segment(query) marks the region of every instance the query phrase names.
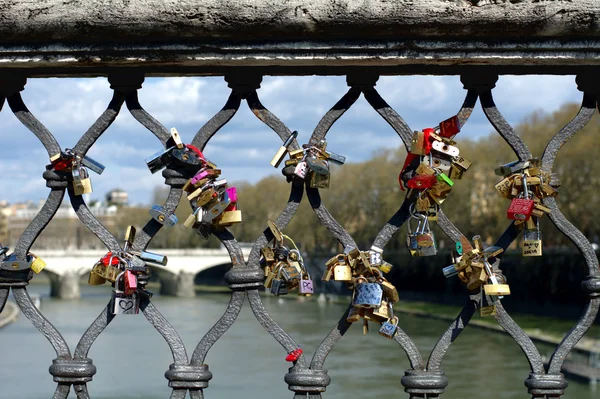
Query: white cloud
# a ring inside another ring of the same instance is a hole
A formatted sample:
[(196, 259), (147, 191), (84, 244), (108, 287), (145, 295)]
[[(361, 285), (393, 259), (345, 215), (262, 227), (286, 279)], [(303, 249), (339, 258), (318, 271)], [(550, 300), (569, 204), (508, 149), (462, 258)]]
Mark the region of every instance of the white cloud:
[[(155, 185), (162, 185), (164, 181), (160, 173), (151, 175), (143, 160), (162, 148), (159, 141), (132, 117), (124, 106), (116, 121), (91, 149), (89, 155), (107, 166), (103, 176), (92, 175), (95, 192), (91, 198), (100, 199), (110, 188), (121, 187), (128, 190), (133, 203), (149, 202)], [(24, 101), (38, 119), (50, 129), (63, 148), (72, 146), (106, 108), (113, 94), (106, 78), (90, 79), (30, 79), (23, 94)], [(231, 91), (222, 77), (190, 78), (148, 78), (139, 93), (140, 103), (147, 111), (168, 128), (175, 126), (187, 143), (198, 131), (225, 103)], [(219, 166), (228, 180), (248, 180), (254, 182), (265, 176), (281, 173), (268, 164), (282, 141), (249, 110), (244, 101), (235, 117), (209, 142), (205, 150), (206, 156)], [(298, 130), (300, 144), (307, 142), (319, 120), (349, 90), (344, 76), (270, 77), (263, 78), (259, 95), (262, 103), (293, 130)], [(380, 94), (401, 116), (413, 130), (431, 126), (455, 114), (462, 104), (466, 93), (458, 76), (439, 76), (395, 77), (385, 76), (380, 78), (376, 87)], [(0, 184), (10, 189), (4, 191), (5, 198), (11, 201), (46, 198), (48, 191), (41, 176), (48, 161), (47, 154), (35, 136), (19, 123), (6, 105), (0, 113), (0, 142), (4, 149), (0, 167)], [(551, 113), (565, 102), (580, 101), (582, 95), (577, 91), (573, 76), (503, 76), (498, 82), (494, 94), (498, 107), (510, 123), (514, 125), (538, 108)], [(336, 122), (327, 136), (330, 150), (346, 156), (352, 162), (367, 160), (376, 149), (401, 146), (401, 141), (389, 125), (361, 97), (345, 115)], [(494, 130), (478, 106), (459, 137), (482, 137)]]

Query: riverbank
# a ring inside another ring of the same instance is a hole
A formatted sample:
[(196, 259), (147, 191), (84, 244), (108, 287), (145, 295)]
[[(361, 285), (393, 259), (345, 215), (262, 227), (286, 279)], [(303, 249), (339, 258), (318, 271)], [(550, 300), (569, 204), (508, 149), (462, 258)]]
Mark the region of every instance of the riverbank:
[(11, 323), (17, 320), (19, 313), (19, 309), (17, 305), (9, 301), (8, 301), (5, 306), (4, 310), (0, 314), (0, 329)]

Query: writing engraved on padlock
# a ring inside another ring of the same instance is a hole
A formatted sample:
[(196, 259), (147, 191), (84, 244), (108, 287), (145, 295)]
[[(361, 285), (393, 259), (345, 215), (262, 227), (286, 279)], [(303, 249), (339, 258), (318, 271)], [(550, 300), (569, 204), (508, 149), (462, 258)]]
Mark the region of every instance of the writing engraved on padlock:
[(312, 294), (314, 293), (313, 282), (312, 280), (306, 279), (308, 280), (301, 279), (300, 282), (299, 289), (299, 293), (302, 294)]
[(533, 200), (522, 198), (513, 198), (509, 207), (507, 211), (507, 217), (510, 219), (523, 220), (527, 220), (531, 215), (535, 204)]
[(114, 303), (113, 314), (139, 314), (139, 306), (136, 296), (130, 297), (114, 297)]
[(541, 232), (537, 229), (530, 230), (526, 229), (524, 232), (524, 238), (522, 252), (522, 256), (542, 256), (542, 245)]

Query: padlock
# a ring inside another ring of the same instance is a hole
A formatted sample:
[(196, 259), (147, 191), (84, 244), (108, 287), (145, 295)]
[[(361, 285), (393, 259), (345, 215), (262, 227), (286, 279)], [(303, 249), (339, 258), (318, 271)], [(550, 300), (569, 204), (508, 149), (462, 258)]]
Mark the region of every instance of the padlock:
[(267, 263), (274, 262), (275, 260), (275, 256), (272, 248), (268, 247), (263, 247), (261, 250), (261, 252), (264, 258)]
[(189, 181), (191, 186), (197, 187), (201, 187), (205, 182), (203, 182), (204, 179), (208, 179), (211, 175), (210, 173), (210, 169), (206, 168), (203, 168), (194, 175)]
[(169, 214), (165, 211), (164, 207), (157, 205), (153, 205), (149, 212), (151, 217), (158, 222), (163, 225), (172, 226), (177, 224), (178, 220), (177, 216), (173, 213)]
[(394, 316), (393, 318), (382, 323), (382, 324), (379, 330), (379, 335), (381, 335), (387, 338), (392, 339), (393, 339), (395, 335), (398, 328), (398, 324), (399, 320), (397, 316)]
[(433, 129), (425, 129), (422, 131), (415, 131), (412, 137), (410, 151), (411, 154), (420, 155), (426, 155), (430, 152), (431, 145), (429, 141), (429, 136)]
[(399, 301), (399, 295), (397, 290), (395, 286), (391, 283), (381, 276), (377, 280), (377, 281), (381, 286), (384, 292), (384, 295), (391, 304), (395, 303)]
[(202, 223), (210, 223), (225, 211), (225, 209), (229, 206), (231, 202), (226, 192), (224, 192), (220, 201), (217, 202), (204, 212), (202, 216)]
[(436, 151), (444, 156), (451, 157), (458, 157), (460, 152), (458, 148), (458, 147), (439, 141), (434, 140), (432, 143), (432, 150)]
[(450, 138), (460, 132), (460, 123), (457, 115), (456, 115), (441, 122), (440, 121), (439, 128), (440, 136), (446, 138)]
[(430, 154), (423, 158), (423, 162), (427, 163), (432, 168), (434, 168), (444, 173), (449, 174), (451, 168), (452, 162), (449, 160)]
[(288, 137), (283, 144), (279, 149), (271, 161), (270, 164), (276, 168), (278, 168), (280, 164), (284, 158), (286, 153), (287, 153), (289, 147), (293, 141), (298, 136), (298, 132), (294, 131)]
[(172, 147), (180, 148), (181, 149), (185, 147), (177, 130), (174, 126), (173, 128), (170, 129), (171, 137), (166, 141), (167, 146)]
[(536, 218), (536, 226), (532, 229), (528, 228), (524, 229), (522, 255), (527, 257), (532, 256), (542, 256), (542, 234), (539, 228), (539, 218)]
[(513, 198), (509, 207), (507, 211), (507, 218), (515, 220), (526, 220), (530, 218), (532, 214), (535, 205), (533, 199), (521, 198)]
[(380, 307), (383, 297), (383, 290), (380, 284), (376, 282), (371, 283), (363, 276), (357, 277), (352, 300), (352, 305), (359, 308), (374, 309)]
[(30, 266), (31, 270), (38, 274), (45, 268), (46, 264), (41, 258), (30, 252), (27, 256), (31, 257)]
[(279, 267), (277, 274), (273, 279), (271, 283), (271, 293), (276, 296), (282, 295), (286, 295), (288, 292), (288, 288), (286, 282), (282, 279), (281, 274), (281, 267)]
[(364, 318), (370, 321), (376, 322), (380, 324), (389, 319), (393, 317), (390, 303), (386, 299), (382, 299), (381, 303), (379, 307), (374, 309), (365, 309)]
[(328, 161), (338, 165), (342, 165), (345, 163), (346, 157), (336, 153), (327, 150), (323, 151), (325, 152)]
[(98, 162), (86, 156), (81, 156), (83, 157), (78, 156), (78, 159), (81, 165), (99, 175), (101, 175), (105, 169), (105, 166)]
[[(189, 170), (197, 170), (202, 167), (205, 163), (195, 151), (191, 150), (187, 146), (183, 148), (174, 148), (171, 153), (171, 161), (175, 167), (177, 167)], [(220, 170), (214, 169), (215, 173), (217, 170), (220, 175)]]
[(297, 268), (291, 265), (287, 264), (283, 264), (281, 267), (281, 275), (288, 285), (293, 282), (298, 280), (300, 277), (300, 273), (299, 273)]
[(126, 270), (123, 278), (124, 284), (124, 291), (125, 295), (129, 296), (133, 294), (137, 291), (137, 276), (130, 271), (132, 270)]
[(304, 274), (303, 272), (299, 284), (299, 294), (302, 295), (306, 296), (310, 296), (315, 293), (314, 292), (313, 282), (309, 275), (308, 271), (304, 270)]
[(228, 227), (234, 224), (242, 222), (242, 210), (234, 210), (232, 211), (225, 211), (217, 220), (216, 218), (215, 224), (218, 226)]
[(431, 175), (417, 175), (408, 180), (405, 186), (412, 189), (423, 190), (429, 188), (435, 184), (437, 180), (435, 176)]
[(136, 293), (130, 294), (132, 295), (127, 295), (124, 291), (120, 289), (119, 285), (125, 274), (125, 272), (121, 272), (117, 277), (115, 281), (115, 286), (113, 290), (112, 301), (112, 313), (116, 315), (119, 314), (139, 314), (139, 303), (138, 298)]
[(462, 172), (466, 172), (471, 166), (472, 162), (460, 156), (456, 156), (453, 160), (452, 164), (462, 171)]
[(11, 254), (5, 258), (0, 265), (0, 269), (13, 271), (26, 270), (30, 268), (30, 260), (22, 261), (16, 261), (16, 254)]
[(302, 179), (304, 179), (305, 178), (308, 171), (308, 167), (306, 162), (304, 161), (300, 161), (296, 166), (294, 170), (294, 174), (298, 177)]
[(329, 173), (325, 174), (320, 174), (315, 172), (311, 172), (313, 173), (310, 173), (310, 179), (309, 184), (311, 188), (324, 189), (325, 189), (329, 188), (330, 182), (330, 175)]
[(496, 190), (505, 198), (509, 198), (511, 197), (511, 193), (513, 186), (513, 180), (509, 177), (505, 177), (495, 185)]
[(88, 173), (86, 168), (79, 166), (73, 168), (72, 172), (73, 180), (73, 185), (74, 195), (78, 196), (86, 194), (89, 194), (93, 192), (91, 181)]
[(347, 282), (351, 282), (352, 280), (352, 271), (349, 265), (345, 264), (346, 265), (338, 265), (333, 268), (333, 277), (335, 281)]
[(494, 170), (495, 174), (499, 176), (507, 176), (521, 171), (529, 167), (530, 163), (529, 161), (521, 161), (517, 160), (503, 165), (499, 167)]
[(372, 246), (369, 252), (369, 261), (372, 267), (373, 266), (380, 266), (382, 263), (382, 254), (383, 250), (381, 248), (374, 246)]
[(103, 285), (106, 281), (106, 279), (101, 275), (97, 272), (94, 272), (94, 268), (98, 267), (103, 268), (104, 266), (100, 264), (96, 264), (90, 273), (88, 280), (88, 284), (91, 285)]
[(152, 174), (153, 174), (167, 167), (171, 159), (172, 151), (177, 147), (173, 146), (165, 149), (160, 150), (151, 156), (145, 159), (147, 165)]
[[(417, 232), (413, 232), (411, 226), (411, 220), (414, 219), (418, 219), (417, 217), (412, 214), (412, 211), (411, 213), (411, 217), (408, 219), (407, 224), (408, 231), (406, 236), (407, 246), (412, 256), (420, 256), (416, 254), (418, 250), (419, 249), (417, 241)], [(419, 229), (420, 225), (420, 221), (417, 229)]]
[(315, 174), (326, 175), (330, 174), (328, 162), (325, 160), (310, 156), (305, 159), (308, 169), (312, 171), (314, 175)]
[(364, 314), (364, 309), (361, 308), (361, 309), (353, 307), (349, 310), (346, 320), (346, 321), (352, 323), (359, 321), (360, 319)]

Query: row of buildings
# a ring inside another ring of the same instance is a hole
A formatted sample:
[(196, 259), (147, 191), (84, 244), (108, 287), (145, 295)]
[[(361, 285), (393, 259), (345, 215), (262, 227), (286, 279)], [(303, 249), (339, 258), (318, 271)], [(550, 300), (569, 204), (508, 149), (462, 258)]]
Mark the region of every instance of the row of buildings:
[[(101, 249), (103, 245), (79, 220), (67, 197), (66, 197), (52, 220), (35, 242), (35, 249)], [(45, 200), (13, 203), (3, 200), (0, 204), (0, 243), (12, 249), (22, 234), (43, 207)], [(128, 206), (129, 200), (127, 192), (120, 189), (114, 189), (107, 193), (104, 201), (98, 201), (86, 202), (92, 214), (106, 227), (110, 230), (114, 228), (118, 219), (119, 209)]]

